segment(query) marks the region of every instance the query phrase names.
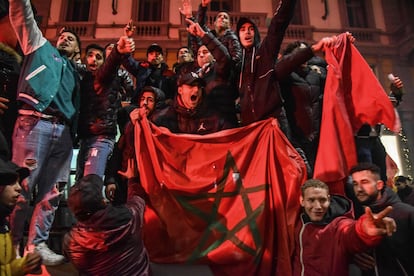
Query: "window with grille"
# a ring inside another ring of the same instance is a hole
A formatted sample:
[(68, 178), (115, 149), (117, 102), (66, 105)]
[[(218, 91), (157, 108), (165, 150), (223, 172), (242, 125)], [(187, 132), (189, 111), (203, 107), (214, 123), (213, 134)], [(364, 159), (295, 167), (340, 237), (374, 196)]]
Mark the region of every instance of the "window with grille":
[(66, 21), (89, 21), (89, 15), (91, 3), (91, 0), (68, 0), (67, 3)]
[(141, 0), (139, 4), (139, 15), (138, 20), (141, 21), (161, 21), (162, 19), (162, 0)]
[(349, 27), (362, 28), (368, 28), (368, 24), (367, 19), (368, 17), (366, 8), (365, 1), (357, 0), (346, 0), (346, 8), (349, 26)]
[(294, 15), (291, 21), (291, 24), (296, 25), (302, 25), (303, 23), (302, 9), (302, 5), (298, 4), (295, 6), (295, 10)]
[(209, 10), (212, 11), (227, 11), (229, 12), (234, 11), (233, 2), (232, 0), (212, 0), (210, 4)]

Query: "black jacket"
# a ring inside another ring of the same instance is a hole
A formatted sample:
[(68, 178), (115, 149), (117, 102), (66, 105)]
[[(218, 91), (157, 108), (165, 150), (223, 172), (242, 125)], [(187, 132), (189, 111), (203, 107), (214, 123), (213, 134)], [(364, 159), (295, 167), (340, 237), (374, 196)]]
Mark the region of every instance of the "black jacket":
[(215, 60), (210, 69), (203, 76), (205, 83), (205, 93), (210, 105), (219, 111), (224, 116), (227, 121), (232, 122), (234, 128), (237, 126), (237, 121), (235, 105), (235, 101), (238, 96), (238, 91), (234, 81), (232, 66), (231, 58), (227, 49), (212, 33), (208, 32), (200, 41), (206, 46), (211, 53)]
[(134, 194), (125, 205), (117, 206), (108, 205), (105, 209), (100, 210), (93, 214), (88, 220), (76, 223), (69, 232), (65, 234), (63, 242), (63, 251), (65, 255), (74, 265), (81, 275), (128, 275), (145, 276), (150, 275), (149, 258), (142, 239), (142, 233), (143, 219), (145, 204), (144, 200)]
[(168, 128), (171, 132), (176, 133), (201, 134), (207, 134), (234, 127), (234, 125), (226, 120), (220, 113), (209, 105), (207, 99), (205, 99), (193, 110), (189, 110), (181, 106), (175, 100), (174, 104), (154, 113), (151, 120), (154, 124)]
[[(218, 36), (215, 30), (211, 30), (211, 32), (226, 48), (231, 58), (232, 64), (232, 69), (238, 72), (240, 69), (242, 56), (242, 52), (240, 43), (237, 36), (233, 30), (229, 28), (224, 33), (222, 36)], [(197, 15), (197, 20), (200, 25), (201, 26), (208, 31), (207, 22), (207, 18), (206, 14), (207, 10), (207, 7), (203, 7), (200, 3)]]
[(121, 61), (121, 54), (117, 51), (115, 47), (102, 66), (93, 74), (87, 70), (81, 73), (82, 77), (81, 84), (81, 102), (78, 126), (78, 137), (81, 139), (93, 136), (104, 135), (113, 138), (117, 135), (117, 113), (121, 105), (121, 97), (119, 93), (121, 89), (118, 77), (118, 67)]
[(243, 24), (248, 22), (252, 23), (255, 29), (255, 45), (248, 49), (243, 48), (242, 66), (240, 76), (238, 81), (239, 85), (241, 112), (241, 124), (246, 125), (256, 121), (272, 117), (278, 118), (280, 124), (281, 114), (284, 114), (283, 107), (283, 101), (280, 91), (278, 81), (284, 78), (298, 66), (311, 58), (313, 54), (309, 48), (299, 54), (292, 55), (289, 59), (276, 63), (277, 58), (284, 36), (286, 30), (293, 15), (296, 0), (285, 0), (280, 2), (280, 6), (272, 19), (268, 29), (267, 35), (260, 44), (259, 30), (256, 25), (248, 18), (240, 18), (237, 24), (237, 34)]
[[(378, 267), (378, 272), (380, 276), (409, 275), (414, 275), (413, 248), (414, 250), (414, 207), (404, 203), (398, 198), (397, 194), (392, 191), (389, 187), (385, 187), (381, 199), (369, 206), (372, 209), (373, 213), (378, 213), (388, 206), (392, 206), (394, 208), (388, 216), (395, 220), (397, 227), (397, 231), (390, 237), (385, 237), (378, 247), (374, 249), (376, 262)], [(374, 271), (367, 272), (363, 272), (363, 276), (370, 275), (376, 275)], [(407, 274), (402, 273), (404, 269)]]

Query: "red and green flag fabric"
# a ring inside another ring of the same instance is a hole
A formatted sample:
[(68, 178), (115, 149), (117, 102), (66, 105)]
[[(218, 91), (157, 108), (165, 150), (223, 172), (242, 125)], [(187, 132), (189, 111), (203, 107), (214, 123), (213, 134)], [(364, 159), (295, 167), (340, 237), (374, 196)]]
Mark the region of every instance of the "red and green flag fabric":
[(207, 135), (173, 134), (163, 127), (159, 128), (144, 119), (135, 125), (135, 148), (141, 184), (148, 195), (148, 201), (144, 217), (143, 238), (152, 262), (163, 263), (208, 264), (215, 275), (291, 275), (291, 264), (290, 259), (294, 246), (294, 227), (300, 208), (299, 204), (300, 188), (306, 177), (305, 164), (278, 127), (276, 119), (269, 119), (240, 128), (226, 130)]
[(395, 125), (395, 110), (384, 90), (370, 67), (354, 45), (350, 42), (345, 34), (341, 34), (335, 46), (325, 48), (325, 58), (328, 64), (328, 72), (324, 92), (323, 107), (319, 145), (315, 165), (313, 177), (326, 182), (330, 187), (331, 193), (337, 193), (344, 194), (344, 182), (351, 167), (357, 164), (357, 159), (354, 136), (361, 126), (366, 123), (373, 126), (378, 123), (382, 123), (392, 130)]

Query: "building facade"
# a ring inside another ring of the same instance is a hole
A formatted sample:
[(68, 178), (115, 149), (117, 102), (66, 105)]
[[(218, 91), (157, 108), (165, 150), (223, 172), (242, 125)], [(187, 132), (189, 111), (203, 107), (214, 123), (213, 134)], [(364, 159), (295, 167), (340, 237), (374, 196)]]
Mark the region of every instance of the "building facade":
[[(349, 31), (357, 38), (355, 45), (370, 65), (385, 89), (389, 90), (389, 81), (386, 76), (390, 73), (398, 76), (403, 80), (405, 93), (403, 101), (398, 109), (404, 131), (391, 140), (400, 156), (400, 174), (414, 175), (410, 160), (414, 160), (414, 104), (414, 20), (410, 17), (414, 15), (414, 0), (334, 0), (330, 1), (298, 0), (295, 15), (285, 37), (284, 45), (295, 40), (302, 40), (312, 43), (324, 37)], [(103, 46), (110, 42), (116, 42), (117, 38), (122, 35), (125, 24), (132, 19), (136, 27), (134, 37), (137, 49), (134, 56), (138, 59), (145, 59), (146, 49), (150, 44), (156, 42), (162, 46), (167, 63), (171, 66), (176, 60), (176, 52), (179, 47), (187, 44), (187, 34), (183, 18), (179, 11), (181, 0), (32, 0), (37, 10), (37, 17), (40, 25), (47, 38), (54, 41), (62, 27), (73, 29), (80, 35), (83, 47), (92, 42)], [(211, 24), (217, 11), (226, 9), (230, 14), (233, 27), (241, 16), (248, 17), (255, 21), (263, 37), (267, 29), (267, 25), (278, 5), (278, 0), (212, 0), (209, 8), (208, 19)], [(193, 9), (196, 11), (200, 1), (193, 0)]]

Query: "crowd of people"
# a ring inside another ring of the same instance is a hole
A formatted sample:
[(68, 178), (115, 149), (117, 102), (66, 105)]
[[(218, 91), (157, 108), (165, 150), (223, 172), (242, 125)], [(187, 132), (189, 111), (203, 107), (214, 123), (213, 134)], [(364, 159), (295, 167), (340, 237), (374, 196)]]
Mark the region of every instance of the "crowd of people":
[[(414, 275), (414, 265), (410, 261), (410, 250), (414, 244), (414, 205), (411, 179), (400, 175), (395, 181), (396, 192), (386, 185), (385, 151), (379, 139), (380, 126), (365, 125), (355, 135), (359, 164), (349, 170), (348, 196), (330, 195), (328, 184), (312, 178), (319, 141), (324, 89), (328, 67), (320, 53), (337, 43), (338, 36), (325, 37), (312, 45), (297, 40), (281, 50), (284, 35), (295, 10), (296, 0), (281, 1), (270, 23), (266, 36), (262, 40), (257, 26), (252, 19), (241, 17), (233, 31), (228, 12), (218, 12), (212, 31), (206, 25), (206, 10), (212, 0), (202, 0), (195, 17), (190, 0), (182, 0), (181, 14), (186, 18), (189, 43), (177, 50), (177, 60), (171, 71), (165, 61), (162, 47), (155, 43), (147, 47), (147, 60), (139, 61), (134, 58), (135, 44), (133, 39), (134, 27), (130, 22), (125, 28), (125, 33), (116, 42), (106, 45), (90, 44), (85, 47), (84, 60), (79, 62), (81, 56), (81, 40), (73, 30), (62, 29), (54, 47), (44, 36), (35, 21), (34, 10), (29, 0), (1, 0), (2, 33), (0, 47), (1, 77), (0, 114), (1, 118), (0, 157), (0, 234), (8, 238), (0, 241), (7, 254), (0, 258), (0, 275), (20, 275), (39, 272), (41, 263), (50, 266), (59, 265), (68, 260), (82, 273), (89, 275), (150, 275), (149, 257), (141, 236), (144, 210), (149, 198), (141, 184), (134, 145), (134, 130), (137, 120), (147, 120), (158, 127), (166, 127), (170, 132), (203, 135), (240, 127), (269, 118), (276, 118), (278, 126), (303, 159), (308, 179), (303, 185), (298, 205), (303, 211), (297, 221), (292, 266), (292, 275), (349, 275), (349, 266), (353, 263), (366, 275)], [(60, 191), (69, 181), (70, 166), (74, 146), (79, 148), (76, 171), (76, 184), (69, 188), (68, 205), (77, 222), (64, 237), (62, 256), (48, 248), (49, 235), (61, 197)], [(396, 106), (402, 99), (402, 82), (397, 76), (391, 83), (390, 99)], [(347, 32), (347, 39), (353, 43), (355, 38)], [(23, 236), (28, 225), (27, 240)], [(31, 203), (34, 211), (29, 216)]]

